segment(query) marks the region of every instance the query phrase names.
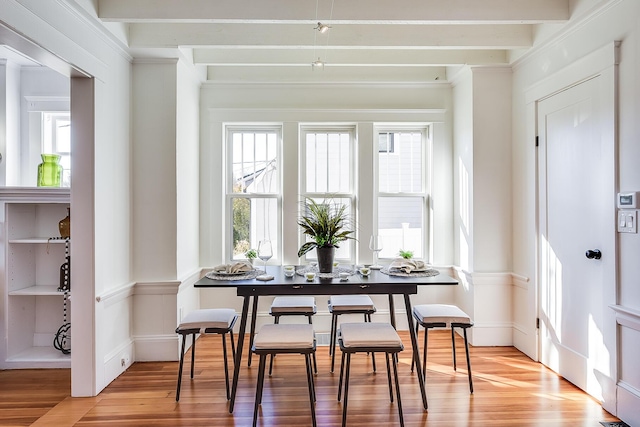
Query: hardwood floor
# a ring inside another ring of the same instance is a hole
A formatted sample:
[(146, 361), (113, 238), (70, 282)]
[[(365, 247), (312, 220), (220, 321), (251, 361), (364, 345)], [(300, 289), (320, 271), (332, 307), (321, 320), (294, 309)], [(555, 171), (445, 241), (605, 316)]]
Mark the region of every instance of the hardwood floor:
[[(186, 359), (180, 402), (174, 402), (178, 362), (136, 363), (97, 396), (90, 398), (70, 398), (70, 370), (22, 370), (0, 371), (0, 426), (92, 427), (97, 426), (251, 426), (257, 371), (257, 358), (250, 368), (243, 362), (234, 414), (229, 414), (225, 393), (220, 336), (205, 336), (198, 340), (194, 381), (188, 378), (189, 363)], [(410, 371), (411, 356), (408, 332), (400, 333), (406, 348), (400, 355), (399, 370), (405, 426), (601, 426), (598, 421), (617, 421), (595, 401), (577, 388), (511, 347), (471, 347), (474, 394), (469, 393), (462, 339), (458, 338), (458, 372), (453, 372), (448, 331), (430, 332), (427, 380), (429, 411), (423, 411), (417, 379)], [(298, 355), (280, 355), (275, 359), (273, 377), (267, 377), (258, 426), (302, 426), (311, 424), (303, 357)], [(371, 373), (371, 356), (358, 355), (353, 358), (347, 422), (349, 426), (399, 425), (396, 403), (390, 403), (383, 357), (378, 357), (378, 373)], [(318, 373), (316, 380), (318, 426), (340, 426), (342, 407), (336, 398), (339, 370), (339, 354), (335, 373), (331, 374), (327, 346), (319, 346), (317, 351)]]

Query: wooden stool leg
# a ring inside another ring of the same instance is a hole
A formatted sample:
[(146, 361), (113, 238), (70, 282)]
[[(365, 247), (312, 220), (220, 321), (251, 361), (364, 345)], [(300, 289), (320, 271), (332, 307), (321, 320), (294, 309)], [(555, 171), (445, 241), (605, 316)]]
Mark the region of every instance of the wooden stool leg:
[(182, 375), (183, 369), (184, 356), (186, 343), (186, 334), (182, 334), (182, 346), (181, 355), (179, 365), (178, 379), (177, 383), (176, 396), (176, 401), (179, 401), (181, 386)]

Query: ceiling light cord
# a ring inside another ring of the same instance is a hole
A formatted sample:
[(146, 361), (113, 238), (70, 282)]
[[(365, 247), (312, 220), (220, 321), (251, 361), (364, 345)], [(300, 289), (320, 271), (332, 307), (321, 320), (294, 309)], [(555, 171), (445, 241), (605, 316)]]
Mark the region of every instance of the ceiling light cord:
[[(325, 60), (328, 56), (329, 34), (330, 26), (326, 24), (322, 24), (322, 22), (318, 20), (319, 0), (316, 0), (316, 17), (317, 26), (313, 29), (318, 31), (314, 33), (314, 58), (317, 57), (317, 60), (312, 62), (312, 69), (319, 68), (323, 68), (327, 61), (322, 61), (319, 56), (316, 55), (317, 41), (317, 34), (327, 34), (325, 49)], [(332, 19), (335, 1), (336, 0), (332, 0), (329, 21), (333, 20)]]

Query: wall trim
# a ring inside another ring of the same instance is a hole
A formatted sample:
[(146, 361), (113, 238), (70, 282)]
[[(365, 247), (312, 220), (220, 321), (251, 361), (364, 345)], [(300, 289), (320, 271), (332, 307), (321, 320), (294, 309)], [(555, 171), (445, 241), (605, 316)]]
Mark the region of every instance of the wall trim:
[(628, 327), (637, 331), (640, 331), (640, 311), (628, 308), (618, 305), (608, 305), (615, 312), (616, 318), (616, 322), (621, 325)]
[(179, 291), (180, 285), (183, 283), (180, 281), (165, 281), (161, 282), (138, 282), (135, 284), (134, 295), (177, 295)]
[(105, 308), (127, 298), (133, 295), (134, 293), (135, 282), (130, 282), (121, 286), (110, 289), (95, 298), (98, 303), (105, 302)]
[(531, 47), (521, 56), (512, 62), (511, 65), (514, 71), (527, 65), (532, 62), (541, 59), (538, 57), (548, 50), (565, 42), (571, 36), (594, 20), (619, 4), (622, 0), (613, 0), (595, 10), (591, 10), (587, 12), (582, 16), (576, 18), (574, 22), (570, 22), (563, 27), (562, 33), (554, 35), (539, 44)]

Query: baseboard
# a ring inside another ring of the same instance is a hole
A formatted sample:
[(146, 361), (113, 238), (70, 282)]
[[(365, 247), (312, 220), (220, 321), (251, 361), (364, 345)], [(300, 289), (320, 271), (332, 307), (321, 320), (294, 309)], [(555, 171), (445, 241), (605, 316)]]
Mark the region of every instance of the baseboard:
[(632, 387), (625, 383), (619, 382), (617, 389), (617, 412), (616, 416), (631, 426), (640, 426), (640, 411), (637, 410), (640, 406), (640, 391)]

